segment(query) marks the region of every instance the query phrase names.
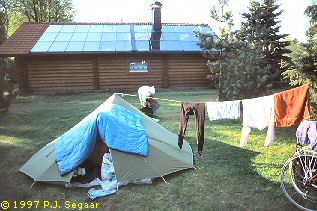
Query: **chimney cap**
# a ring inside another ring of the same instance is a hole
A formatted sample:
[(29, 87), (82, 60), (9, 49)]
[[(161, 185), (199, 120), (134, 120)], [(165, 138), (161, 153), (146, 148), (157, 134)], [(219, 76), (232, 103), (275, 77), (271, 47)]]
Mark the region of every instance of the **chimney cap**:
[(158, 1), (155, 2), (149, 6), (153, 7), (151, 8), (161, 8), (163, 4)]

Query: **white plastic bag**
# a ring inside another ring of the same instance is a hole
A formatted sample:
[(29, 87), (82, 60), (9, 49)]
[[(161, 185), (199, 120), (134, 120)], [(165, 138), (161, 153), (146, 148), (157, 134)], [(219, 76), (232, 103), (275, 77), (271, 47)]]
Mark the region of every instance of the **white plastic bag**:
[(101, 176), (102, 180), (113, 180), (115, 177), (114, 169), (112, 161), (112, 157), (111, 157), (110, 153), (105, 153), (103, 157), (103, 159), (101, 169)]

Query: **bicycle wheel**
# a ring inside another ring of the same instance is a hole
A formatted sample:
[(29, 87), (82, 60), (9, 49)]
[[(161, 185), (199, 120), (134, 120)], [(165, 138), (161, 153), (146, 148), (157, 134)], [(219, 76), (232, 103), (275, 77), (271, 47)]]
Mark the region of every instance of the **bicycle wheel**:
[(295, 206), (303, 210), (317, 210), (317, 193), (316, 184), (314, 180), (316, 174), (317, 164), (317, 158), (314, 153), (306, 152), (302, 152), (299, 154), (295, 154), (295, 156), (287, 161), (283, 167), (281, 171), (281, 185), (285, 195)]

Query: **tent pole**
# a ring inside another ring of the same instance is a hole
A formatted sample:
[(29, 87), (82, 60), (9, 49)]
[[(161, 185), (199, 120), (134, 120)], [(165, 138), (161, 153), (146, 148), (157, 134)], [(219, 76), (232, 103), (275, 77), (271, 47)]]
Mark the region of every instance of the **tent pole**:
[(29, 189), (31, 189), (36, 182), (35, 180), (30, 187)]
[(162, 178), (164, 182), (168, 185), (169, 184), (162, 175), (161, 179)]

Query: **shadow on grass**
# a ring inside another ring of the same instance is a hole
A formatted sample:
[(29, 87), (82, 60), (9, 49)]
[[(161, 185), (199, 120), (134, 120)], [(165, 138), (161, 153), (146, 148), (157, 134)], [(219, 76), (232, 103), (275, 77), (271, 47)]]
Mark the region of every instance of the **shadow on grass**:
[[(185, 170), (177, 172), (164, 176), (168, 184), (165, 183), (162, 178), (158, 178), (154, 181), (152, 186), (144, 186), (130, 185), (120, 188), (118, 195), (114, 195), (107, 198), (108, 206), (110, 210), (124, 209), (128, 207), (135, 209), (157, 209), (180, 210), (184, 209), (188, 210), (192, 209), (197, 210), (275, 210), (294, 209), (284, 196), (278, 183), (268, 180), (257, 173), (252, 165), (251, 160), (260, 153), (226, 144), (215, 140), (206, 140), (205, 148), (202, 156), (195, 154), (194, 158), (196, 169)], [(194, 152), (197, 148), (192, 143)]]

